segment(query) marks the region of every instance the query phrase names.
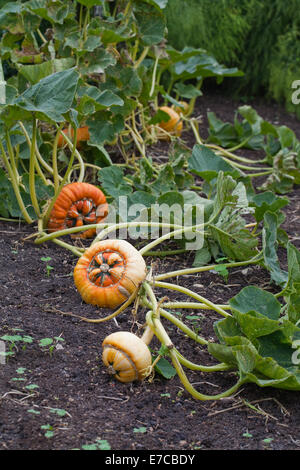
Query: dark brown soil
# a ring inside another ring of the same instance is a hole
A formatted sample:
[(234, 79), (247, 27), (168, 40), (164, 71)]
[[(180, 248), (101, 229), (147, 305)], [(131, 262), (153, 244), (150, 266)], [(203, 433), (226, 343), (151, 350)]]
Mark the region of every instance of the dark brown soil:
[[(82, 449), (84, 445), (95, 443), (99, 439), (107, 442), (112, 450), (227, 450), (300, 450), (300, 414), (299, 393), (246, 385), (233, 397), (217, 401), (198, 402), (186, 392), (177, 377), (167, 380), (158, 375), (150, 382), (122, 384), (110, 378), (101, 363), (101, 344), (106, 335), (119, 329), (137, 331), (137, 324), (133, 323), (130, 309), (113, 320), (100, 324), (90, 324), (62, 314), (67, 312), (92, 318), (103, 316), (103, 311), (83, 303), (74, 286), (72, 274), (76, 261), (75, 256), (52, 243), (36, 246), (31, 239), (23, 240), (36, 229), (25, 224), (0, 222), (1, 266), (0, 274), (1, 286), (0, 335), (28, 335), (34, 340), (30, 343), (16, 342), (13, 355), (0, 368), (0, 450), (59, 450)], [(179, 282), (218, 303), (225, 303), (245, 285), (257, 285), (276, 292), (270, 283), (268, 274), (258, 267), (252, 267), (245, 271), (236, 269), (231, 272), (227, 284), (217, 274), (207, 273), (182, 278)], [(234, 384), (237, 377), (233, 373), (221, 372), (211, 374), (187, 372), (189, 379), (199, 391), (208, 394), (220, 393)], [(201, 98), (197, 112), (203, 116), (202, 136), (206, 137), (206, 111), (213, 110), (221, 119), (232, 120), (237, 104), (215, 93)], [(213, 360), (201, 346), (195, 344), (174, 327), (165, 325), (176, 347), (192, 361), (212, 365)], [(290, 204), (285, 210), (287, 217), (284, 226), (294, 244), (299, 247), (300, 233), (299, 205), (300, 189), (296, 188), (289, 194)], [(252, 104), (265, 119), (291, 127), (300, 138), (299, 121), (276, 105)], [(190, 260), (182, 255), (155, 262), (156, 273), (188, 266)], [(202, 311), (199, 331), (207, 338), (213, 337), (213, 322), (219, 318), (216, 313)], [(61, 337), (53, 351), (39, 345), (40, 339)], [(47, 276), (46, 263), (41, 257), (50, 257), (48, 262), (53, 268)], [(145, 311), (138, 312), (138, 324), (143, 324)], [(52, 434), (48, 437), (46, 425), (51, 425)], [(175, 293), (168, 296), (173, 299), (181, 299)], [(184, 318), (192, 312), (182, 311)], [(153, 349), (159, 345), (154, 340)], [(33, 384), (39, 387), (25, 388)]]

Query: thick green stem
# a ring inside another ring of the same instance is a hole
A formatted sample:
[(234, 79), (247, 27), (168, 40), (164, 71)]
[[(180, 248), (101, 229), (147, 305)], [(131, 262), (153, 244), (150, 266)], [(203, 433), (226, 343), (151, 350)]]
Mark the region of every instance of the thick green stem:
[[(76, 148), (75, 150), (75, 154), (78, 160), (80, 167), (80, 172), (77, 180), (78, 182), (82, 182), (84, 178), (85, 172), (85, 165), (83, 160), (80, 154)], [(68, 145), (71, 151), (73, 150), (73, 145), (72, 141), (61, 129), (57, 127), (58, 130), (61, 136), (64, 138)]]
[(48, 241), (52, 241), (57, 238), (64, 236), (69, 235), (83, 231), (85, 231), (93, 228), (94, 229), (98, 227), (98, 224), (88, 224), (90, 225), (86, 225), (79, 227), (74, 227), (67, 229), (60, 230), (49, 234), (46, 234), (36, 239), (35, 244), (40, 244)]
[(61, 131), (63, 127), (63, 123), (61, 123), (56, 134), (53, 145), (52, 156), (52, 161), (53, 177), (55, 194), (58, 194), (59, 180), (58, 175), (59, 175), (57, 163), (57, 152), (58, 142), (60, 135), (60, 131)]
[[(111, 225), (106, 228), (99, 233), (98, 234), (92, 243), (93, 244), (97, 242), (102, 239), (111, 232), (118, 229), (139, 227), (144, 228), (142, 227), (164, 228), (179, 228), (183, 226), (179, 225), (171, 224), (156, 222), (121, 222), (123, 223), (119, 223)], [(100, 229), (100, 224), (98, 226)]]
[(20, 180), (20, 178), (19, 174), (17, 168), (17, 167), (14, 150), (12, 145), (11, 142), (9, 131), (8, 128), (5, 133), (5, 139), (7, 147), (9, 158), (12, 170), (16, 180), (18, 184)]
[(146, 46), (143, 51), (138, 60), (135, 62), (134, 67), (136, 70), (139, 66), (143, 61), (146, 57), (149, 51), (149, 47), (147, 46)]
[[(165, 302), (160, 305), (164, 308), (173, 309), (193, 309), (214, 310), (214, 308), (205, 304), (197, 302)], [(231, 310), (230, 306), (226, 304), (214, 304), (216, 305), (224, 310)]]
[(30, 150), (29, 176), (29, 188), (32, 205), (37, 216), (39, 219), (41, 214), (39, 205), (36, 194), (35, 183), (35, 178), (36, 156), (35, 151), (36, 145), (37, 125), (37, 121), (34, 115), (33, 121), (32, 136)]
[(77, 129), (75, 129), (74, 136), (73, 147), (71, 155), (69, 161), (67, 169), (63, 178), (59, 184), (59, 185), (56, 192), (49, 205), (43, 217), (44, 221), (44, 226), (46, 227), (48, 223), (49, 218), (54, 205), (62, 189), (65, 184), (72, 169), (74, 158), (76, 148), (77, 134)]
[(155, 240), (154, 240), (139, 250), (142, 255), (143, 255), (159, 244), (169, 239), (178, 235), (194, 231), (203, 235), (204, 235), (204, 232), (201, 232), (197, 229), (202, 228), (203, 228), (205, 224), (201, 223), (203, 224), (193, 225), (195, 226), (182, 227), (178, 229), (171, 232), (169, 232)]
[[(40, 166), (39, 161), (38, 155), (39, 153), (37, 143), (36, 141), (35, 150), (35, 157), (36, 155), (35, 162), (35, 168), (39, 177), (42, 179), (45, 185), (46, 185), (53, 184), (48, 182)], [(29, 148), (31, 148), (31, 142), (30, 137), (24, 125), (20, 120), (18, 123), (25, 137)]]
[(0, 147), (4, 164), (6, 168), (9, 175), (12, 186), (20, 209), (23, 217), (25, 221), (29, 224), (30, 224), (34, 221), (33, 220), (28, 213), (20, 193), (19, 183), (16, 179), (13, 171), (9, 161), (6, 155), (6, 153), (2, 143), (0, 139)]
[[(192, 364), (180, 355), (179, 357), (177, 350), (174, 347), (171, 340), (165, 330), (161, 322), (157, 316), (153, 315), (153, 312), (149, 311), (146, 317), (147, 323), (153, 331), (156, 336), (158, 337), (159, 341), (167, 347), (170, 357), (178, 375), (180, 380), (184, 387), (195, 399), (203, 401), (210, 400), (218, 400), (226, 397), (231, 395), (239, 389), (243, 382), (240, 378), (235, 385), (226, 391), (216, 395), (209, 395), (203, 394), (196, 390), (189, 381), (181, 365), (181, 361), (186, 363), (190, 365)], [(223, 367), (227, 365), (225, 364), (220, 366), (224, 371)]]
[(206, 366), (198, 364), (196, 364), (190, 361), (183, 356), (176, 350), (176, 352), (179, 362), (184, 366), (192, 370), (206, 372), (214, 372), (230, 370), (233, 368), (231, 366), (225, 363), (221, 363), (211, 366)]
[(232, 166), (242, 170), (253, 171), (261, 170), (262, 171), (270, 171), (270, 168), (268, 167), (257, 167), (249, 166), (234, 162), (229, 159), (230, 158), (225, 157), (222, 155), (223, 160)]
[[(160, 303), (159, 311), (161, 316), (162, 316), (170, 321), (185, 333), (185, 334), (196, 342), (202, 345), (207, 345), (208, 343), (205, 339), (201, 337), (196, 333), (192, 330), (179, 319), (173, 315), (169, 312), (162, 308)], [(152, 304), (147, 299), (143, 298), (142, 297), (141, 302), (149, 308), (152, 308)], [(149, 292), (149, 290), (146, 291)]]
[(172, 360), (173, 365), (181, 381), (185, 388), (195, 399), (203, 401), (210, 400), (218, 400), (230, 396), (237, 391), (244, 382), (239, 379), (235, 385), (229, 389), (219, 394), (215, 395), (209, 395), (203, 394), (196, 390), (189, 381), (182, 367), (178, 357), (176, 351), (170, 350), (170, 356)]
[(207, 345), (208, 341), (203, 338), (204, 337), (199, 336), (196, 332), (192, 330), (174, 315), (162, 308), (160, 308), (160, 312), (161, 316), (170, 321), (186, 334), (189, 338), (193, 339), (196, 342), (202, 345)]
[[(192, 268), (188, 268), (165, 273), (155, 276), (155, 280), (160, 281), (158, 280), (163, 280), (172, 277), (176, 277), (181, 275), (185, 275), (198, 273), (212, 270), (216, 269), (216, 268), (221, 265), (215, 264), (214, 265), (204, 266)], [(249, 260), (239, 262), (225, 263), (221, 266), (228, 268), (233, 268), (243, 266), (250, 264), (255, 264), (259, 262), (262, 258), (262, 254), (260, 251), (259, 255)]]
[(4, 76), (3, 71), (1, 59), (0, 60), (0, 104), (6, 104), (6, 81), (4, 80)]
[(236, 155), (232, 153), (235, 149), (239, 148), (238, 146), (235, 148), (230, 149), (227, 150), (217, 145), (213, 144), (205, 144), (206, 147), (213, 149), (217, 151), (216, 153), (232, 159), (235, 160), (239, 161), (243, 163), (249, 163), (251, 164), (256, 163), (260, 163), (264, 161), (264, 159), (262, 160), (254, 160), (256, 161), (247, 158)]
[(158, 54), (155, 60), (153, 71), (151, 87), (149, 95), (150, 99), (151, 98), (155, 90), (156, 80), (156, 76), (159, 59), (159, 58)]
[(167, 289), (174, 290), (187, 295), (197, 300), (202, 303), (206, 304), (214, 310), (221, 315), (225, 317), (231, 317), (231, 315), (217, 305), (191, 290), (181, 286), (179, 286), (175, 284), (166, 283), (154, 280), (153, 283), (154, 287), (158, 287)]

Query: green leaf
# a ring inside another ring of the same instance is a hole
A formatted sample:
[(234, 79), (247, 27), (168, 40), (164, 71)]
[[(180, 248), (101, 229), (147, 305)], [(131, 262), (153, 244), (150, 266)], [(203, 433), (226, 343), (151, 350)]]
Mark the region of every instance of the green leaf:
[(196, 174), (201, 177), (205, 180), (209, 182), (218, 176), (220, 170), (226, 174), (230, 174), (236, 177), (240, 176), (240, 172), (235, 169), (212, 151), (205, 146), (197, 144), (193, 148), (192, 154), (188, 161), (188, 165), (189, 169), (192, 173)]
[(99, 5), (103, 5), (103, 0), (78, 0), (78, 4), (79, 3), (89, 8)]
[(166, 379), (170, 379), (174, 377), (176, 375), (176, 371), (174, 367), (172, 366), (168, 360), (163, 357), (156, 363), (156, 364), (154, 367), (155, 371), (159, 373), (161, 375)]
[(187, 84), (179, 82), (178, 82), (174, 85), (174, 89), (182, 98), (191, 99), (195, 98), (199, 96), (202, 96), (203, 93), (197, 88), (193, 85), (191, 84)]
[(137, 428), (134, 428), (133, 431), (135, 433), (145, 433), (147, 432), (147, 428), (145, 427), (141, 427)]
[(274, 295), (269, 292), (257, 287), (253, 286), (247, 286), (240, 291), (237, 295), (230, 299), (229, 304), (234, 310), (244, 314), (254, 311), (270, 319), (274, 320), (278, 320), (280, 313), (281, 305)]
[(68, 112), (72, 105), (76, 90), (79, 77), (78, 73), (73, 69), (69, 69), (64, 71), (54, 73), (42, 79), (36, 84), (27, 89), (26, 91), (14, 100), (13, 104), (6, 108), (9, 112), (6, 118), (12, 121), (19, 119), (23, 120), (28, 119), (32, 120), (32, 113), (35, 113), (39, 119), (54, 122), (63, 122), (65, 119), (63, 114)]
[(155, 44), (159, 44), (164, 38), (165, 26), (165, 18), (161, 11), (151, 5), (143, 4), (135, 4), (134, 12), (137, 22), (138, 30), (140, 37), (142, 41), (145, 46), (151, 46)]
[(39, 343), (40, 346), (45, 347), (50, 345), (53, 344), (53, 339), (51, 338), (44, 338), (40, 340)]
[(101, 183), (101, 187), (111, 196), (115, 198), (128, 195), (132, 192), (132, 187), (123, 179), (124, 175), (123, 170), (119, 167), (113, 165), (108, 167), (102, 168), (98, 173), (98, 178)]
[(280, 197), (275, 194), (271, 191), (268, 191), (256, 194), (251, 200), (250, 205), (255, 207), (255, 211), (254, 215), (257, 222), (263, 221), (264, 215), (267, 211), (274, 213), (278, 212), (282, 208), (286, 206), (289, 202), (289, 199), (286, 197)]
[(54, 73), (69, 69), (74, 65), (74, 58), (62, 58), (60, 59), (55, 59), (44, 62), (40, 64), (36, 64), (32, 65), (28, 64), (25, 66), (20, 66), (19, 71), (31, 84), (36, 84), (42, 79)]
[(278, 223), (278, 219), (275, 213), (267, 212), (264, 215), (264, 224), (262, 234), (262, 240), (264, 260), (265, 267), (269, 270), (272, 279), (277, 285), (281, 286), (285, 285), (288, 279), (288, 273), (281, 269), (277, 253), (278, 241), (277, 242), (278, 236), (277, 231)]
[(251, 258), (257, 254), (256, 248), (258, 244), (258, 241), (249, 230), (245, 228), (245, 220), (234, 210), (230, 207), (225, 207), (222, 211), (216, 223), (212, 224), (210, 228), (213, 238), (217, 241), (222, 251), (229, 259), (242, 261)]

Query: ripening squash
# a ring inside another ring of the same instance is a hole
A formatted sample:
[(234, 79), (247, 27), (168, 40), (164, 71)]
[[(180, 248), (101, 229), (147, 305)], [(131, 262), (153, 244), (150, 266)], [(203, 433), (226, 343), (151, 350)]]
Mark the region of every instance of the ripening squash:
[[(108, 213), (108, 206), (104, 193), (97, 187), (91, 184), (83, 182), (74, 182), (64, 186), (58, 196), (50, 214), (47, 228), (49, 233), (68, 228), (77, 227), (90, 224), (99, 223), (104, 220)], [(97, 230), (92, 228), (73, 235), (73, 237), (86, 238), (90, 238), (94, 237)]]
[[(76, 145), (76, 148), (80, 148), (80, 143), (89, 140), (90, 136), (88, 128), (88, 126), (83, 126), (77, 129)], [(73, 139), (74, 135), (74, 131), (72, 127), (70, 132), (68, 127), (62, 130), (62, 131), (66, 136), (72, 139)], [(58, 148), (63, 147), (66, 143), (66, 142), (62, 135), (60, 135), (58, 141)]]
[(143, 380), (151, 371), (152, 358), (149, 348), (143, 340), (131, 332), (123, 331), (118, 331), (107, 336), (102, 343), (102, 359), (104, 364), (108, 369), (108, 373), (121, 382), (126, 383), (134, 381)]
[(162, 111), (163, 111), (169, 115), (170, 119), (167, 121), (163, 121), (159, 123), (159, 127), (172, 135), (180, 136), (182, 131), (183, 125), (179, 115), (175, 110), (170, 107), (166, 106), (163, 106), (158, 109)]
[(179, 102), (181, 106), (177, 106), (173, 105), (172, 108), (173, 109), (180, 115), (181, 114), (186, 115), (188, 113), (189, 109), (189, 103), (184, 101), (179, 101)]
[(137, 289), (146, 276), (146, 265), (142, 256), (131, 244), (124, 240), (113, 240), (109, 239), (92, 244), (79, 259), (74, 270), (74, 282), (83, 300), (87, 303), (99, 306), (105, 308), (114, 308), (118, 306), (128, 299), (133, 292)]

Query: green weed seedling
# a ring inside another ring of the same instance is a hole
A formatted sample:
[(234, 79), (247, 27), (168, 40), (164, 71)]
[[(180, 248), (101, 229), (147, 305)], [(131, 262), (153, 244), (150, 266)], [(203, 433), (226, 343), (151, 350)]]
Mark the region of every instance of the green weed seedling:
[(52, 438), (54, 435), (53, 427), (49, 424), (45, 424), (47, 425), (42, 425), (41, 428), (44, 432), (45, 430), (44, 436), (47, 438)]
[(82, 445), (82, 450), (111, 450), (111, 447), (108, 441), (106, 440), (100, 439), (98, 439), (94, 442), (96, 443), (90, 444)]
[(39, 340), (39, 345), (43, 350), (47, 350), (48, 351), (50, 356), (52, 356), (54, 350), (56, 349), (57, 345), (59, 342), (63, 342), (64, 340), (63, 338), (59, 336), (56, 336), (52, 338), (43, 338)]
[(18, 345), (22, 347), (21, 348), (24, 352), (26, 349), (26, 345), (33, 342), (33, 338), (31, 336), (27, 335), (21, 335), (18, 334), (14, 335), (4, 335), (0, 337), (0, 340), (4, 341), (8, 343), (8, 350), (3, 353), (6, 357), (13, 356), (19, 349)]
[(50, 271), (54, 269), (53, 266), (49, 265), (49, 263), (47, 262), (51, 261), (51, 257), (41, 257), (41, 261), (45, 262), (46, 264), (46, 271), (48, 278), (50, 275)]

